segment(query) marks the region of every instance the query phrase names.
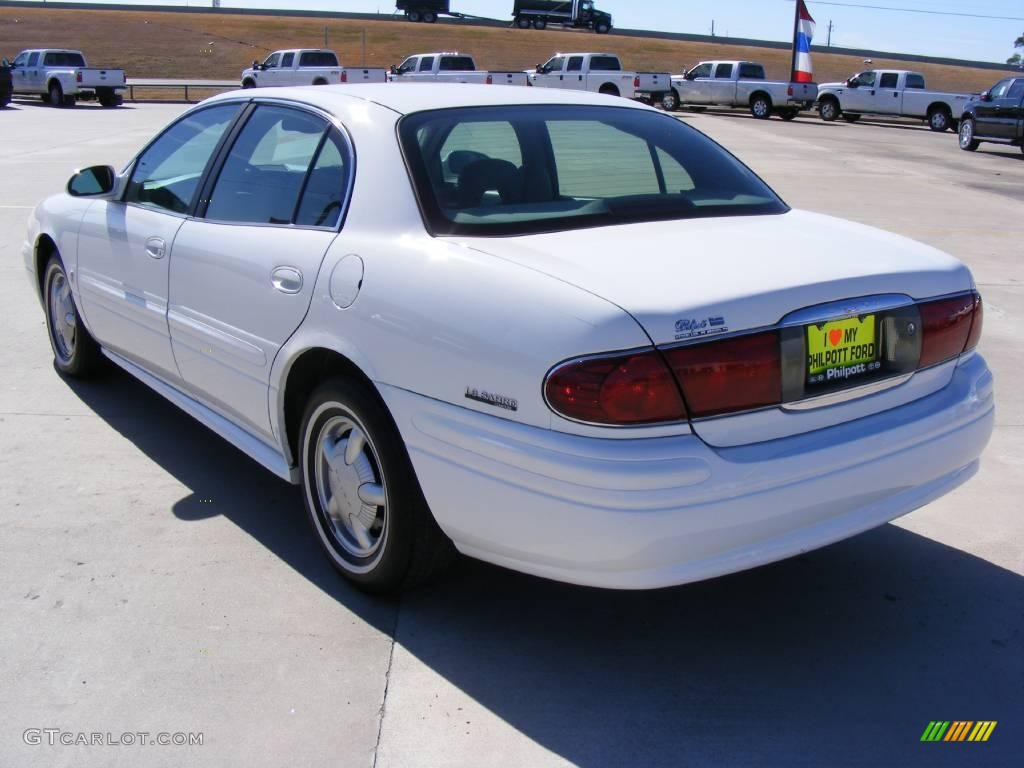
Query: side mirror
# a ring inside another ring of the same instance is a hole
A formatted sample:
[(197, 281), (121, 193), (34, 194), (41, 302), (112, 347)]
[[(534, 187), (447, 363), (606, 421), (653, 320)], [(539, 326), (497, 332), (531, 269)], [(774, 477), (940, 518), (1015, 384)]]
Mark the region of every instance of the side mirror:
[(67, 193), (73, 197), (84, 197), (101, 195), (110, 193), (114, 188), (116, 180), (116, 171), (110, 166), (94, 166), (77, 172), (68, 182)]
[(985, 102), (991, 102), (993, 99), (991, 92), (986, 90), (987, 91), (982, 92), (980, 96), (981, 100)]
[(537, 74), (544, 74), (548, 71), (544, 64), (537, 64), (535, 68)]
[(859, 86), (859, 82), (856, 77), (852, 77), (846, 81), (846, 85), (851, 88), (856, 88)]
[(258, 61), (257, 60), (253, 60), (251, 68), (254, 70), (258, 70), (260, 69), (260, 65)]
[(686, 72), (684, 76), (686, 80), (691, 81), (696, 80), (697, 75), (695, 71)]
[(398, 71), (397, 66), (392, 64), (390, 67), (390, 72), (393, 76), (394, 75), (398, 74)]
[(5, 57), (0, 63), (0, 67), (9, 68), (13, 68), (13, 67), (10, 63)]

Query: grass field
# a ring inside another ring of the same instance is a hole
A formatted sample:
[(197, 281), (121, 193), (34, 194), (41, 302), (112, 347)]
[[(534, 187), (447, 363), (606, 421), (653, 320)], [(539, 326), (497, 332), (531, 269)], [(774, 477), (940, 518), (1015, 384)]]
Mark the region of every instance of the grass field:
[[(615, 36), (599, 37), (587, 32), (546, 30), (542, 31), (478, 27), (448, 24), (413, 24), (384, 17), (381, 21), (330, 20), (298, 17), (5, 8), (0, 10), (0, 55), (12, 58), (20, 50), (32, 47), (69, 47), (83, 50), (92, 65), (124, 67), (129, 77), (237, 79), (242, 69), (276, 48), (323, 46), (326, 28), (329, 46), (337, 51), (346, 65), (363, 64), (363, 43), (365, 35), (365, 64), (376, 67), (397, 64), (409, 53), (437, 50), (458, 50), (473, 54), (482, 69), (525, 69), (545, 60), (556, 51), (603, 49), (620, 54), (627, 68), (678, 72), (699, 60), (713, 58), (750, 59), (766, 64), (771, 78), (788, 78), (789, 51), (764, 48)], [(922, 70), (931, 88), (972, 92), (986, 89), (1001, 77), (997, 71), (943, 65), (906, 63), (875, 58), (874, 66)], [(861, 59), (851, 56), (814, 53), (815, 78), (820, 82), (843, 79), (864, 67)]]

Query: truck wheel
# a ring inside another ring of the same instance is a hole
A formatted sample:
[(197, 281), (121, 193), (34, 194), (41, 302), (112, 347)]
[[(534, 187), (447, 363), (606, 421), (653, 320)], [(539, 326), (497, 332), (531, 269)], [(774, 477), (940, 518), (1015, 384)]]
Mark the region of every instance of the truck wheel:
[(671, 112), (678, 110), (680, 103), (678, 93), (674, 90), (670, 90), (662, 95), (660, 103), (661, 108), (666, 111)]
[(120, 107), (123, 102), (123, 97), (114, 93), (113, 95), (107, 95), (98, 97), (99, 102), (102, 107), (107, 109)]
[(857, 122), (861, 119), (861, 115), (857, 114), (843, 113), (842, 118), (847, 122), (852, 124)]
[(256, 87), (256, 82), (252, 79), (248, 78), (243, 81), (242, 86), (243, 89), (251, 89)]
[(763, 94), (757, 94), (751, 99), (750, 106), (750, 113), (757, 119), (766, 120), (770, 118), (772, 113), (772, 103), (769, 97)]
[(412, 10), (407, 12), (407, 17), (410, 22), (416, 23), (421, 21), (422, 17), (419, 11)]
[(521, 29), (529, 29), (531, 26), (531, 19), (524, 17), (518, 17), (516, 20), (516, 25)]
[(819, 107), (819, 115), (821, 119), (827, 122), (832, 122), (839, 118), (842, 113), (838, 101), (832, 98), (821, 100)]
[(598, 24), (595, 28), (595, 32), (598, 34), (605, 34), (609, 33), (610, 29), (609, 25), (603, 22)]
[(981, 143), (975, 138), (975, 123), (973, 119), (966, 118), (961, 121), (958, 134), (959, 146), (963, 151), (976, 151)]
[(547, 22), (543, 19), (535, 19), (533, 22), (534, 29), (539, 30), (543, 30), (547, 27)]
[(317, 86), (324, 86), (328, 84), (327, 81), (322, 78), (317, 78), (317, 79), (313, 81), (312, 85)]
[(952, 121), (951, 115), (944, 108), (936, 108), (931, 111), (928, 116), (928, 125), (931, 130), (937, 132), (943, 132), (949, 129)]
[(600, 87), (599, 92), (601, 94), (613, 96), (619, 97), (620, 93), (618, 89), (614, 84), (606, 83)]
[(52, 81), (48, 89), (49, 103), (55, 107), (62, 107), (67, 106), (62, 87), (58, 81)]
[(791, 121), (795, 119), (799, 114), (799, 110), (790, 108), (791, 109), (785, 109), (780, 111), (779, 116), (785, 121)]
[(423, 13), (423, 22), (431, 24), (437, 22), (437, 14), (433, 12), (428, 11)]

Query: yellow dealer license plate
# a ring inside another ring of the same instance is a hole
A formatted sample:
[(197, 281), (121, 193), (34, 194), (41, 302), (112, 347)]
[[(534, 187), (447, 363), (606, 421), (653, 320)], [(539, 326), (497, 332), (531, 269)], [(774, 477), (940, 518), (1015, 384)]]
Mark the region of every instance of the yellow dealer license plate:
[(871, 314), (863, 316), (806, 326), (808, 356), (807, 367), (808, 382), (813, 384), (820, 383), (840, 382), (869, 373), (880, 367), (876, 334), (876, 315)]

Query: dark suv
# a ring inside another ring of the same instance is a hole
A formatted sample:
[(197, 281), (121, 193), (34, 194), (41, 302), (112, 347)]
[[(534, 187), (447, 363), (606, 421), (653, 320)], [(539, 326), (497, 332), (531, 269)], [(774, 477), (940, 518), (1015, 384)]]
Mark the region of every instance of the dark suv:
[(1011, 78), (1000, 81), (988, 91), (982, 93), (977, 100), (969, 102), (961, 118), (959, 130), (959, 145), (962, 150), (975, 151), (982, 142), (1002, 143), (1020, 147), (1024, 152), (1024, 77)]
[(12, 96), (12, 79), (11, 70), (7, 60), (3, 59), (0, 63), (0, 108), (6, 107), (10, 103)]

